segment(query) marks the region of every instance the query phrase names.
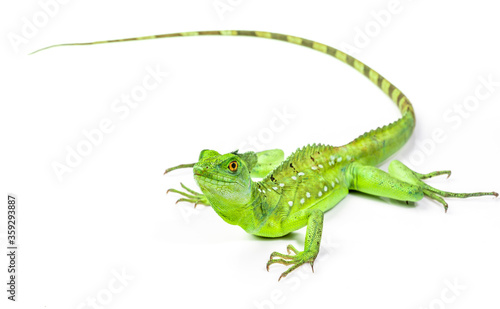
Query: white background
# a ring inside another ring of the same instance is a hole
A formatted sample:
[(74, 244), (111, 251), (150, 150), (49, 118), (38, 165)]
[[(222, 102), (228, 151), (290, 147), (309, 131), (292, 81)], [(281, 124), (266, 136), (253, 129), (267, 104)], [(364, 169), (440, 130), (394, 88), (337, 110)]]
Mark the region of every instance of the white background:
[[(284, 252), (288, 243), (302, 247), (305, 228), (284, 239), (266, 240), (246, 234), (241, 228), (224, 223), (210, 208), (175, 202), (178, 196), (165, 193), (168, 188), (180, 188), (179, 181), (195, 188), (191, 170), (179, 170), (163, 177), (165, 167), (196, 161), (201, 149), (208, 148), (230, 153), (253, 137), (261, 144), (258, 149), (281, 148), (287, 153), (313, 141), (341, 146), (366, 131), (396, 120), (399, 114), (393, 103), (365, 78), (341, 62), (314, 51), (281, 42), (241, 37), (178, 38), (82, 47), (63, 47), (28, 56), (29, 52), (52, 44), (100, 40), (183, 31), (226, 29), (266, 30), (304, 37), (337, 47), (349, 45), (360, 48), (353, 54), (397, 85), (413, 101), (418, 123), (412, 140), (394, 156), (423, 172), (450, 168), (454, 175), (428, 181), (436, 187), (458, 192), (500, 190), (499, 85), (474, 105), (469, 105), (482, 78), (500, 81), (499, 8), (490, 1), (400, 1), (395, 12), (377, 22), (382, 10), (388, 11), (391, 1), (226, 1), (233, 9), (220, 15), (211, 1), (67, 1), (19, 45), (12, 43), (12, 36), (22, 36), (23, 24), (44, 12), (37, 1), (21, 1), (3, 1), (0, 8), (1, 40), (1, 197), (6, 200), (7, 193), (16, 193), (19, 203), (18, 303), (6, 302), (7, 260), (3, 252), (0, 259), (1, 301), (11, 308), (90, 308), (93, 297), (97, 308), (170, 308), (204, 306), (216, 308), (411, 308), (499, 308), (500, 280), (500, 199), (487, 197), (464, 200), (450, 199), (448, 215), (435, 201), (425, 199), (411, 206), (358, 194), (350, 195), (325, 216), (322, 247), (313, 275), (308, 264), (278, 283), (277, 279), (285, 267), (276, 264), (266, 273), (265, 265), (272, 251)], [(52, 164), (65, 164), (67, 152), (86, 140), (82, 132), (96, 130), (103, 119), (109, 119), (114, 126), (78, 165), (58, 179)], [(126, 117), (112, 109), (113, 102), (140, 88), (149, 68), (169, 72)], [(1, 247), (6, 248), (6, 202), (2, 202), (0, 217)], [(276, 110), (294, 115), (285, 123), (278, 121)], [(442, 132), (438, 140), (431, 142), (434, 132)], [(270, 130), (275, 120), (281, 130)], [(125, 273), (125, 279), (116, 280), (117, 273)], [(367, 36), (360, 46), (360, 32)]]

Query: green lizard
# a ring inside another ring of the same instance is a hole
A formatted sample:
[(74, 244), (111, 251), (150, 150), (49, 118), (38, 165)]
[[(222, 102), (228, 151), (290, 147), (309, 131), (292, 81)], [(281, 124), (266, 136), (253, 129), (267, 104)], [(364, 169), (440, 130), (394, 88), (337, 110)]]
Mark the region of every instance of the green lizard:
[[(180, 168), (192, 167), (195, 180), (203, 193), (199, 193), (181, 184), (185, 191), (173, 189), (168, 190), (185, 196), (177, 200), (211, 206), (224, 221), (242, 227), (246, 232), (263, 237), (281, 237), (307, 225), (304, 249), (300, 251), (290, 244), (287, 248), (288, 255), (273, 251), (267, 264), (268, 271), (270, 265), (277, 263), (291, 266), (279, 276), (279, 280), (303, 264), (308, 263), (312, 266), (319, 252), (323, 225), (324, 213), (336, 205), (352, 190), (402, 201), (416, 202), (426, 196), (443, 204), (446, 213), (448, 206), (443, 197), (462, 198), (489, 195), (499, 196), (497, 192), (455, 193), (439, 190), (424, 183), (423, 179), (445, 174), (450, 177), (451, 171), (439, 171), (423, 174), (413, 171), (397, 160), (391, 161), (387, 173), (375, 167), (401, 148), (410, 137), (415, 125), (415, 115), (411, 103), (401, 91), (374, 70), (348, 54), (329, 46), (303, 38), (275, 33), (256, 31), (226, 30), (175, 33), (97, 42), (63, 44), (46, 47), (96, 44), (184, 36), (218, 35), (229, 36), (251, 36), (284, 41), (311, 48), (332, 56), (353, 67), (372, 81), (398, 106), (403, 117), (385, 126), (365, 133), (348, 144), (339, 147), (312, 144), (298, 149), (285, 160), (283, 152), (278, 149), (256, 152), (220, 154), (213, 150), (202, 150), (197, 163), (180, 165), (166, 170), (165, 173)], [(263, 178), (256, 183), (252, 178)]]

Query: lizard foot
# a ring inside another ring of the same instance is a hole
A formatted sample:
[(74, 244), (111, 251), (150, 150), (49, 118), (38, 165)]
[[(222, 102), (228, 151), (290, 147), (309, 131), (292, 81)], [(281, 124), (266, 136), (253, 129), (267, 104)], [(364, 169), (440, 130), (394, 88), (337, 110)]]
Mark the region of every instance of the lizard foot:
[(167, 194), (170, 192), (176, 193), (181, 195), (185, 198), (181, 198), (176, 201), (176, 205), (179, 202), (186, 202), (193, 203), (195, 208), (198, 204), (209, 206), (210, 206), (210, 204), (207, 198), (201, 193), (199, 193), (187, 187), (182, 183), (181, 184), (182, 188), (186, 190), (187, 192), (182, 191), (175, 189), (171, 189), (167, 190)]
[(451, 175), (451, 171), (446, 170), (444, 171), (437, 171), (426, 174), (420, 174), (410, 169), (402, 163), (394, 159), (389, 166), (389, 174), (399, 179), (417, 186), (422, 189), (424, 195), (442, 204), (446, 213), (448, 209), (448, 203), (442, 198), (448, 197), (463, 198), (492, 195), (498, 197), (498, 192), (485, 192), (463, 193), (456, 193), (440, 190), (428, 185), (421, 180), (440, 175)]
[[(278, 280), (279, 281), (300, 266), (306, 263), (310, 263), (313, 273), (314, 271), (313, 264), (319, 252), (307, 251), (299, 251), (291, 245), (287, 245), (287, 250), (288, 254), (284, 254), (277, 252), (273, 252), (270, 257), (269, 261), (267, 263), (266, 268), (269, 272), (269, 266), (273, 264), (277, 263), (285, 265), (293, 265), (286, 270), (286, 271), (282, 273)], [(290, 253), (293, 252), (293, 254)]]

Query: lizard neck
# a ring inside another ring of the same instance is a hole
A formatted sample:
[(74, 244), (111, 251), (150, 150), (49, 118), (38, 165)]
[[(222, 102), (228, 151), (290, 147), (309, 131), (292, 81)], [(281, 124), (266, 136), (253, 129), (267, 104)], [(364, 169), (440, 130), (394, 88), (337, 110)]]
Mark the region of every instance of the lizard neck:
[(236, 203), (229, 201), (222, 201), (218, 199), (212, 198), (208, 194), (207, 197), (215, 212), (226, 222), (233, 225), (237, 225), (241, 227), (246, 231), (250, 233), (256, 230), (261, 223), (265, 216), (267, 216), (267, 203), (266, 196), (263, 194), (259, 184), (252, 181), (251, 184), (251, 196), (246, 204)]
[(260, 182), (251, 182), (251, 197), (248, 203), (239, 205), (233, 204), (228, 208), (226, 203), (225, 205), (212, 204), (213, 208), (223, 220), (230, 224), (239, 226), (248, 233), (253, 234), (257, 234), (266, 223), (275, 206), (278, 204), (279, 196), (276, 192), (267, 190)]

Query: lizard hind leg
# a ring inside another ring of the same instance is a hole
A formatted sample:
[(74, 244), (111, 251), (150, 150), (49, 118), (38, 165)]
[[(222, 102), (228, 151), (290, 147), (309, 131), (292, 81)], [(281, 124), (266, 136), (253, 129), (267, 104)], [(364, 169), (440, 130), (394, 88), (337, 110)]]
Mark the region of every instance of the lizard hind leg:
[(445, 197), (466, 198), (471, 197), (492, 195), (498, 197), (498, 193), (494, 192), (485, 192), (463, 193), (457, 193), (440, 190), (426, 184), (421, 180), (440, 175), (451, 175), (451, 171), (437, 171), (426, 174), (421, 174), (412, 170), (399, 161), (395, 160), (390, 163), (388, 168), (389, 174), (394, 177), (405, 182), (415, 185), (421, 188), (424, 194), (430, 198), (436, 200), (444, 206), (445, 211), (447, 213), (448, 205), (443, 198)]

